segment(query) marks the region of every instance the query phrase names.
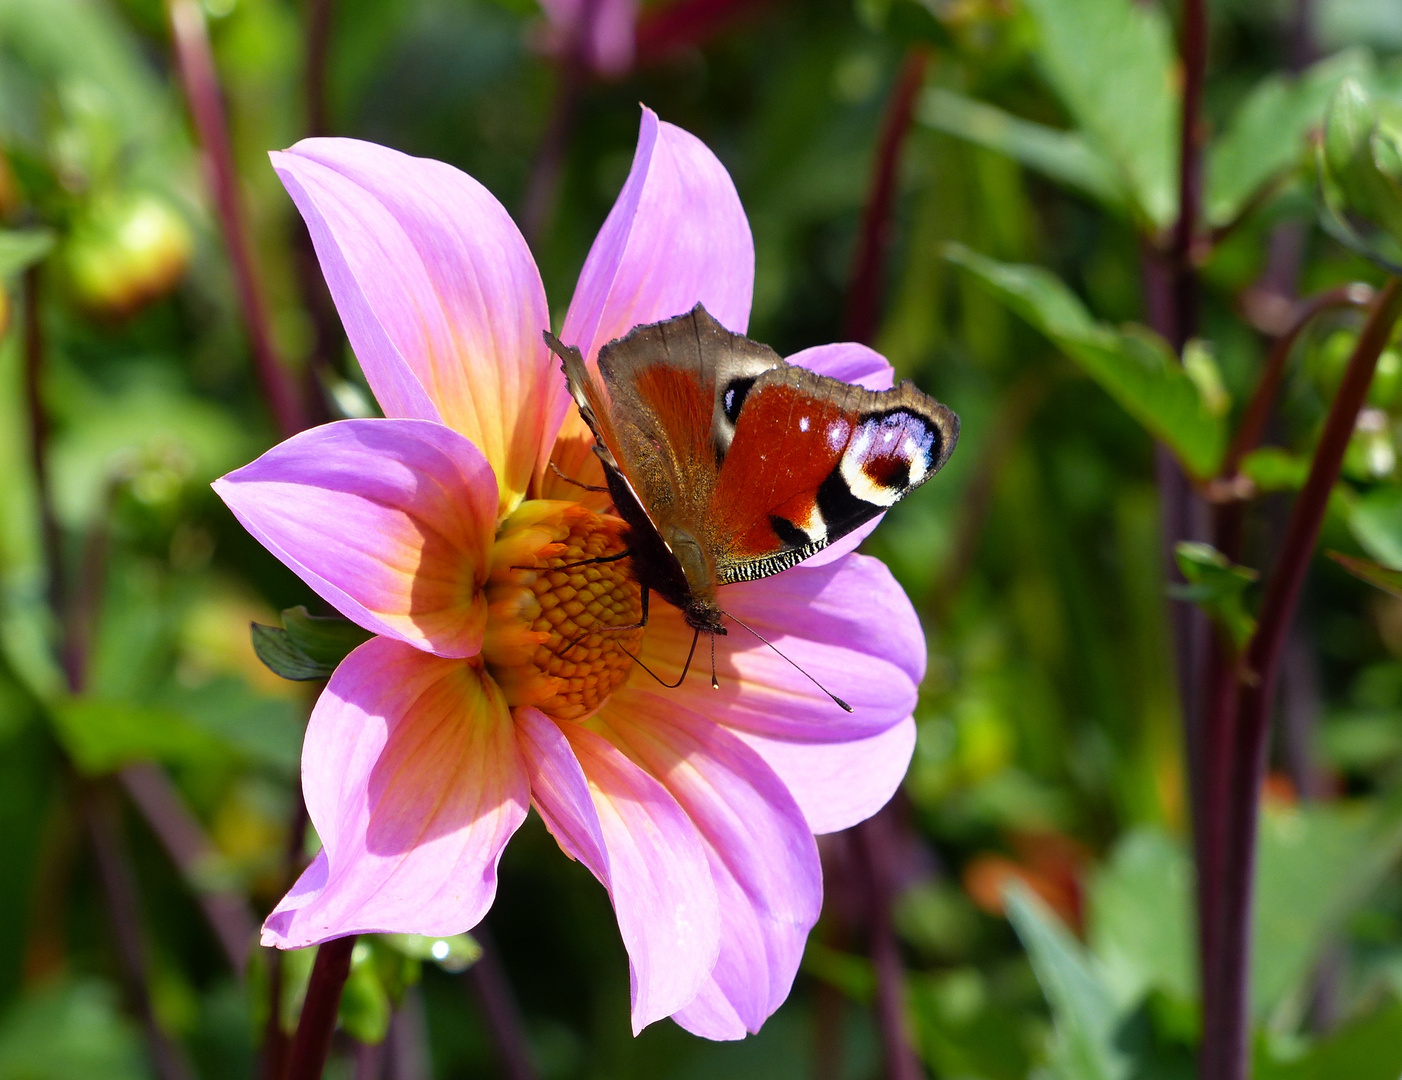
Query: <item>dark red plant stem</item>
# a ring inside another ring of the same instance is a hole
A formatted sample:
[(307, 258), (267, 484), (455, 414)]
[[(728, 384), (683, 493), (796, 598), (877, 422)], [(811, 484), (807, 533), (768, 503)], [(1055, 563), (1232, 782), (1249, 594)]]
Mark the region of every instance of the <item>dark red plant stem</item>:
[[(286, 1075), (291, 1042), (282, 1025), (283, 968), (281, 950), (266, 949), (269, 992), (268, 1012), (260, 1055), (260, 1074), (263, 1080), (282, 1080)], [(300, 872), (309, 818), (300, 787), (293, 790), (294, 801), (283, 862), (279, 892), (284, 893), (291, 888)]]
[(305, 410), (292, 377), (277, 356), (246, 226), (220, 89), (203, 14), (196, 0), (167, 0), (173, 43), (187, 102), (204, 155), (217, 215), (230, 260), (258, 382), (281, 436), (286, 438), (307, 426)]
[(387, 1057), (386, 1080), (431, 1080), (432, 1072), (421, 988), (417, 985), (407, 987), (399, 1006), (392, 1016), (387, 1041)]
[(1179, 352), (1196, 331), (1199, 301), (1196, 261), (1196, 251), (1201, 214), (1203, 147), (1206, 135), (1202, 112), (1208, 43), (1206, 0), (1183, 0), (1183, 93), (1180, 135), (1179, 214), (1171, 239), (1171, 254), (1175, 316), (1175, 346)]
[(183, 1054), (160, 1027), (152, 1002), (146, 956), (147, 947), (142, 924), (135, 876), (120, 828), (120, 811), (111, 789), (96, 785), (84, 792), (80, 798), (94, 853), (99, 877), (110, 916), (121, 974), (127, 996), (142, 1022), (153, 1065), (160, 1080), (193, 1080), (194, 1074)]
[(1315, 317), (1327, 310), (1345, 307), (1367, 307), (1373, 299), (1373, 290), (1367, 284), (1355, 283), (1322, 292), (1300, 303), (1291, 325), (1274, 342), (1266, 360), (1262, 373), (1222, 464), (1220, 475), (1228, 479), (1236, 473), (1243, 458), (1260, 445), (1283, 379), (1288, 359), (1299, 336)]
[(520, 1011), (493, 939), (485, 925), (479, 925), (473, 933), (482, 950), (482, 956), (464, 974), (480, 1009), (493, 1042), (503, 1075), (509, 1080), (537, 1080), (538, 1074), (531, 1055)]
[(664, 60), (687, 48), (698, 46), (747, 16), (769, 6), (776, 6), (776, 0), (675, 0), (675, 2), (648, 7), (637, 27), (636, 46), (639, 64), (645, 64)]
[(350, 971), (352, 955), (358, 936), (353, 934), (321, 943), (315, 959), (300, 1018), (292, 1043), (286, 1074), (287, 1080), (320, 1080), (330, 1048), (342, 992)]
[(354, 1065), (353, 1080), (381, 1080), (385, 1066), (385, 1046), (383, 1042), (375, 1044), (356, 1042), (353, 1045), (353, 1057)]
[(892, 212), (898, 184), (901, 152), (912, 121), (916, 98), (923, 85), (930, 54), (924, 46), (916, 45), (909, 49), (891, 92), (876, 149), (866, 203), (860, 221), (850, 274), (845, 317), (845, 335), (850, 340), (869, 344), (874, 338), (879, 322), (886, 257), (892, 234)]
[(1223, 844), (1218, 962), (1204, 972), (1204, 1031), (1201, 1065), (1202, 1080), (1245, 1080), (1248, 1057), (1250, 935), (1259, 793), (1265, 775), (1270, 716), (1282, 652), (1334, 485), (1378, 360), (1402, 311), (1402, 281), (1393, 277), (1379, 293), (1355, 348), (1328, 414), (1307, 481), (1295, 503), (1277, 561), (1265, 588), (1257, 629), (1247, 649), (1236, 697), (1235, 717), (1223, 715), (1218, 721), (1236, 731)]
[(867, 889), (870, 946), (877, 985), (877, 1019), (882, 1041), (886, 1080), (921, 1080), (924, 1073), (912, 1047), (906, 1019), (905, 978), (900, 950), (892, 918), (893, 870), (884, 822), (875, 816), (855, 826), (851, 831), (855, 860), (863, 875)]
[[(520, 220), (521, 231), (530, 246), (538, 250), (555, 205), (558, 189), (578, 110), (579, 98), (587, 77), (583, 51), (586, 45), (575, 46), (557, 67), (555, 93), (550, 113), (527, 184)], [(593, 4), (589, 4), (581, 15), (581, 39), (587, 41), (587, 20), (592, 18)]]
[(305, 91), (308, 133), (312, 136), (323, 136), (330, 132), (329, 111), (327, 103), (326, 84), (327, 59), (332, 23), (334, 0), (306, 0), (306, 30)]
[(43, 399), (43, 374), (46, 345), (42, 317), (42, 268), (36, 263), (25, 272), (23, 283), (24, 361), (24, 386), (30, 433), (30, 462), (34, 473), (42, 539), (47, 567), (47, 593), (51, 609), (57, 615), (66, 609), (66, 592), (61, 533), (54, 511), (47, 457), (49, 426)]
[(246, 899), (233, 891), (206, 891), (196, 879), (202, 865), (215, 855), (214, 846), (164, 770), (154, 764), (142, 763), (128, 766), (117, 775), (120, 782), (185, 880), (193, 886), (194, 893), (234, 972), (241, 978), (245, 971), (248, 954), (256, 939), (257, 923)]

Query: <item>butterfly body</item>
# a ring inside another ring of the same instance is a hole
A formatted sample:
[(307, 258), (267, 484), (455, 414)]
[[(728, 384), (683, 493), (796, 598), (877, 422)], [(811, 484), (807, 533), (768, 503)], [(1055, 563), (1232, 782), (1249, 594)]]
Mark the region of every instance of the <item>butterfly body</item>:
[(688, 314), (638, 328), (601, 348), (595, 380), (579, 351), (545, 335), (561, 360), (572, 396), (592, 431), (616, 510), (629, 526), (627, 546), (638, 583), (678, 608), (695, 631), (725, 634), (717, 592), (721, 586), (767, 576), (797, 564), (869, 521), (933, 475), (945, 463), (958, 437), (958, 416), (907, 382), (889, 391), (870, 391), (787, 363), (770, 348), (726, 330), (699, 305)]

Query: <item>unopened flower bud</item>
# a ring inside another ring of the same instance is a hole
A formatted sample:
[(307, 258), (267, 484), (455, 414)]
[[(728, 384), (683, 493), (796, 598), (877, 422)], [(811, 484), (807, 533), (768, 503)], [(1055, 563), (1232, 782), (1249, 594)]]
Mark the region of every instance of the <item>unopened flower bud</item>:
[(181, 217), (164, 199), (148, 193), (130, 193), (96, 202), (78, 222), (64, 247), (62, 258), (72, 289), (80, 305), (97, 317), (121, 319), (172, 291), (187, 270), (192, 244), (189, 228)]

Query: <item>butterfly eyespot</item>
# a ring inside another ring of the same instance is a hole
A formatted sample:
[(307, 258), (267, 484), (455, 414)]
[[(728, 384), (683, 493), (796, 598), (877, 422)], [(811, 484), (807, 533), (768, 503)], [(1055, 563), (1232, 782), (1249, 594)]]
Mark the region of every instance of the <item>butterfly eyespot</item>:
[(745, 400), (756, 381), (756, 377), (740, 377), (732, 380), (727, 386), (722, 396), (722, 408), (727, 419), (733, 425), (737, 423), (740, 412)]

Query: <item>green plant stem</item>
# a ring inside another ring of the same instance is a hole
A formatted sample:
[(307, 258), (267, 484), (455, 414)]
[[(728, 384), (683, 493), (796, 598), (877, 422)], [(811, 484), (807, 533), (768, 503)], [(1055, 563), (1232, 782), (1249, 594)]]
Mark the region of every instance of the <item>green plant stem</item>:
[(342, 992), (350, 971), (352, 955), (358, 936), (353, 934), (325, 942), (318, 948), (298, 1025), (292, 1041), (285, 1080), (320, 1080), (330, 1048)]
[(1257, 629), (1247, 647), (1231, 707), (1231, 713), (1214, 718), (1214, 726), (1232, 734), (1231, 773), (1224, 814), (1209, 823), (1220, 831), (1221, 870), (1213, 956), (1204, 968), (1204, 1030), (1200, 1069), (1201, 1080), (1245, 1080), (1248, 1058), (1251, 912), (1260, 790), (1265, 775), (1270, 716), (1283, 649), (1332, 490), (1379, 358), (1402, 312), (1402, 281), (1393, 277), (1379, 293), (1351, 357), (1332, 404), (1304, 486), (1295, 503), (1277, 561), (1266, 586)]
[(203, 12), (195, 0), (168, 0), (169, 18), (176, 57), (187, 102), (205, 158), (218, 221), (234, 274), (234, 279), (259, 385), (282, 438), (290, 437), (307, 426), (305, 408), (292, 377), (277, 355), (261, 286), (249, 240), (218, 79)]

